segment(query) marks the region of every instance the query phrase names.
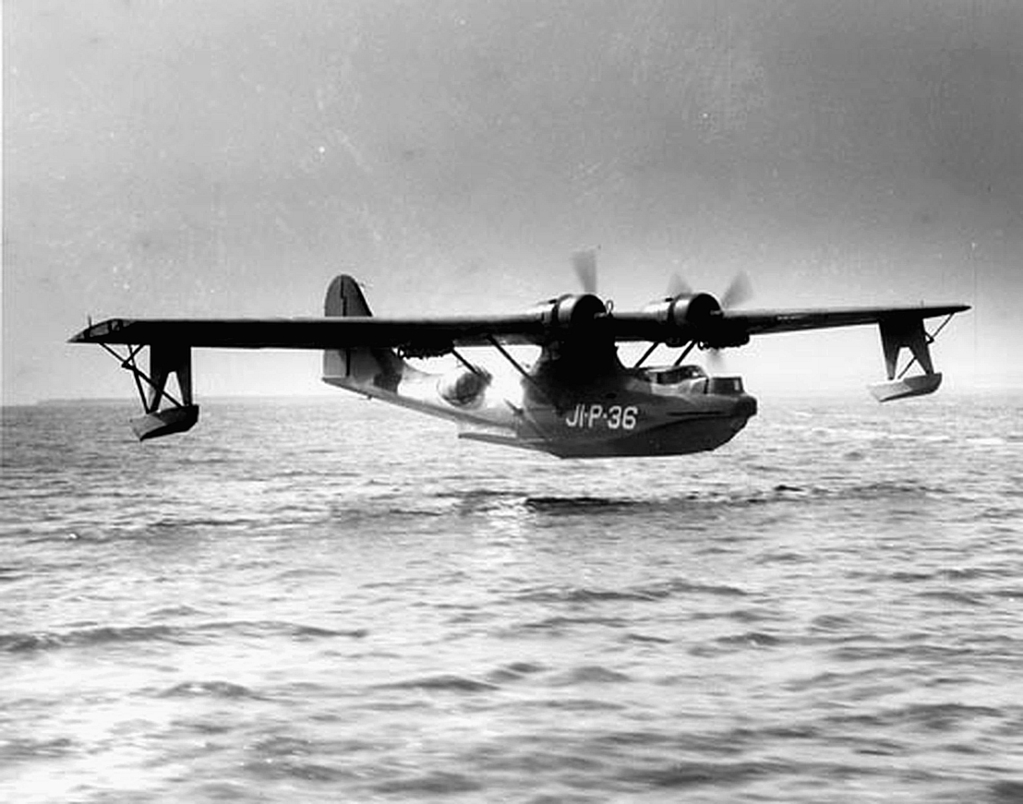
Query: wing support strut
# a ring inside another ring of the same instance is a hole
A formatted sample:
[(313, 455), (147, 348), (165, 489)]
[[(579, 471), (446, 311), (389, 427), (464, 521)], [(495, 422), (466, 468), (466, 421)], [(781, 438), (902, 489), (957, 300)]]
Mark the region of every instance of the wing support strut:
[[(869, 390), (879, 402), (929, 394), (938, 389), (943, 375), (935, 371), (930, 355), (929, 346), (954, 315), (950, 313), (932, 335), (924, 327), (923, 318), (910, 313), (881, 319), (879, 325), (888, 381), (869, 386)], [(898, 372), (898, 359), (902, 348), (908, 348), (913, 356), (902, 370)], [(918, 364), (924, 373), (906, 376), (911, 367)]]
[[(491, 344), (520, 374), (527, 383), (546, 401), (553, 407), (558, 408), (536, 380), (502, 345), (498, 339), (491, 335), (486, 335), (487, 339)], [(547, 440), (548, 436), (535, 420), (528, 419), (524, 410), (509, 403), (509, 407), (529, 425), (542, 439)]]
[(469, 371), (476, 376), (485, 376), (483, 372), (476, 366), (470, 362), (454, 348), (452, 347), (450, 351), (453, 356)]
[(646, 350), (633, 366), (633, 370), (640, 368), (653, 353), (661, 343), (658, 341), (654, 341)]
[(690, 341), (674, 362), (674, 367), (679, 367), (697, 344), (696, 341)]
[[(199, 407), (192, 400), (191, 351), (188, 346), (161, 344), (150, 344), (149, 373), (140, 368), (136, 358), (145, 345), (127, 346), (127, 356), (123, 356), (106, 343), (99, 342), (101, 346), (118, 360), (122, 368), (132, 373), (142, 404), (144, 415), (131, 420), (132, 429), (140, 441), (189, 430), (198, 422)], [(174, 396), (166, 389), (171, 373), (176, 376), (180, 398)]]
[[(674, 367), (679, 367), (697, 345), (697, 341), (689, 341), (685, 347), (673, 363)], [(640, 368), (653, 353), (661, 343), (661, 341), (655, 341), (650, 346), (636, 362), (633, 366), (633, 370)]]
[(502, 345), (495, 337), (488, 335), (487, 339), (491, 344), (519, 373), (528, 384), (546, 401), (554, 407), (556, 406), (535, 378), (526, 371), (522, 366)]

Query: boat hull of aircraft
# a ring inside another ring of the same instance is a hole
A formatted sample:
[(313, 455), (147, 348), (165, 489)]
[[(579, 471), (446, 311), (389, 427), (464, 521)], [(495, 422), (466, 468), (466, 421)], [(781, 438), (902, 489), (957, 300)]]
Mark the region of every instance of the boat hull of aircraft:
[[(649, 423), (625, 434), (599, 432), (582, 435), (574, 432), (553, 433), (541, 435), (524, 426), (513, 439), (501, 440), (467, 430), (460, 431), (460, 437), (473, 440), (524, 447), (546, 452), (561, 458), (589, 458), (663, 456), (682, 455), (713, 450), (730, 441), (747, 424), (750, 414), (729, 415), (724, 412), (678, 419), (661, 423)], [(557, 417), (555, 423), (563, 424), (566, 417)], [(552, 411), (552, 419), (558, 414)]]
[[(451, 374), (422, 373), (403, 361), (397, 361), (397, 381), (386, 380), (387, 374), (368, 361), (361, 367), (364, 373), (345, 376), (324, 374), (325, 383), (382, 401), (459, 423), (459, 438), (546, 452), (564, 458), (581, 458), (679, 455), (715, 449), (732, 439), (757, 411), (756, 399), (744, 392), (738, 377), (706, 377), (696, 365), (633, 372), (624, 368), (601, 382), (573, 390), (553, 404), (530, 386), (531, 379), (508, 377), (506, 382), (497, 382), (487, 371), (465, 368)], [(481, 377), (476, 393), (453, 396), (445, 392), (459, 384), (458, 378)], [(667, 373), (684, 373), (687, 378), (671, 384), (657, 383), (654, 377)]]

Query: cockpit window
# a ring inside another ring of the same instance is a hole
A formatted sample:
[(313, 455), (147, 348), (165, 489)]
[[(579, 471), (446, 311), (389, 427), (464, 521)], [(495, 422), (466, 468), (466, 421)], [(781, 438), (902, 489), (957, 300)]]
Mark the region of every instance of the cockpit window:
[(743, 393), (743, 385), (741, 377), (715, 377), (710, 380), (708, 391), (710, 393), (725, 395), (737, 395)]

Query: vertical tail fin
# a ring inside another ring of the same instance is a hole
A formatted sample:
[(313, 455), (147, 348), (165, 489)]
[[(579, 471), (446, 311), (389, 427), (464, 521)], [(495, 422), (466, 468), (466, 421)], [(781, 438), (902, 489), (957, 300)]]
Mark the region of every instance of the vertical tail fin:
[[(347, 386), (369, 383), (393, 391), (401, 377), (405, 362), (390, 349), (355, 346), (324, 351), (323, 364), (323, 381), (329, 384)], [(370, 317), (372, 313), (356, 280), (348, 275), (338, 275), (329, 285), (324, 304), (325, 316), (330, 317)]]
[(368, 317), (372, 314), (364, 296), (356, 280), (348, 275), (339, 275), (333, 279), (328, 288), (325, 300), (325, 316), (330, 317)]

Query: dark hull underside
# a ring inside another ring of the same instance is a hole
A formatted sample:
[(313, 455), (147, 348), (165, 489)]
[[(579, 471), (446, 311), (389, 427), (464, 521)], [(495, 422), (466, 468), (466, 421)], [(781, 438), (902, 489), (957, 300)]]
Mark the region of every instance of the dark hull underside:
[(518, 440), (510, 443), (547, 452), (561, 458), (580, 458), (662, 456), (680, 455), (713, 450), (730, 441), (747, 423), (749, 416), (733, 416), (716, 418), (704, 418), (675, 422), (633, 433), (607, 438), (582, 438), (567, 440), (544, 440), (533, 438)]

